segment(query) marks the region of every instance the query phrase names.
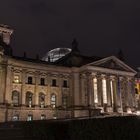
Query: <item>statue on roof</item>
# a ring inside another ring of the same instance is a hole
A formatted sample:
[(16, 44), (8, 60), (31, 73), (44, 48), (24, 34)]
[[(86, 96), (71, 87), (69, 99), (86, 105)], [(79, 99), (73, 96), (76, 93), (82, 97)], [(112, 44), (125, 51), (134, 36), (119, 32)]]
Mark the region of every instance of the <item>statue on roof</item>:
[(72, 42), (72, 52), (78, 52), (79, 53), (80, 52), (78, 48), (78, 43), (76, 39), (74, 38)]

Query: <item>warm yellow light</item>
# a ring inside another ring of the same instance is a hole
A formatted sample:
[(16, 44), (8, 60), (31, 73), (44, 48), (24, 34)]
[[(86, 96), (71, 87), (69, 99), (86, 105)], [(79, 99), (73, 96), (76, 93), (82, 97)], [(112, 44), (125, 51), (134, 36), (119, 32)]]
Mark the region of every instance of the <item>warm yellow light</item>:
[(20, 82), (19, 77), (20, 76), (16, 75), (14, 77), (14, 83), (19, 83)]

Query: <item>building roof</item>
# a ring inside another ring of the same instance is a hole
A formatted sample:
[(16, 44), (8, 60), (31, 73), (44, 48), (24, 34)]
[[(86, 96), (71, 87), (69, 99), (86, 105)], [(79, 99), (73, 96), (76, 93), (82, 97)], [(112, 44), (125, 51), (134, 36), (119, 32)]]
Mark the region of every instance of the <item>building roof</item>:
[(56, 65), (70, 67), (79, 67), (86, 64), (96, 61), (102, 59), (101, 57), (93, 56), (92, 57), (83, 55), (79, 52), (75, 52), (73, 51), (71, 52), (58, 60), (53, 63)]

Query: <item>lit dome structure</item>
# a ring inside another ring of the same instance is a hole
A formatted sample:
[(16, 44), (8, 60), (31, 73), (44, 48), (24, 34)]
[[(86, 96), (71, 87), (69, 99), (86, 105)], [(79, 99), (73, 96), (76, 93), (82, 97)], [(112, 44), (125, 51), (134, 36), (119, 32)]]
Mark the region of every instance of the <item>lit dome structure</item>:
[(42, 59), (44, 61), (54, 62), (59, 59), (71, 52), (71, 49), (69, 48), (56, 48), (54, 49), (49, 51)]

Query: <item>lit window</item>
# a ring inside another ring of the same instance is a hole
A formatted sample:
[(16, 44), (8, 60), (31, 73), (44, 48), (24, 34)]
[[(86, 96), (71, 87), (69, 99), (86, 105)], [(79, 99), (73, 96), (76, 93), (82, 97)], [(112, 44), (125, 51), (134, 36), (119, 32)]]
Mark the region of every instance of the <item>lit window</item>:
[(111, 79), (110, 84), (111, 91), (111, 95), (112, 105), (114, 103), (113, 94), (113, 81)]
[(41, 120), (45, 120), (46, 119), (46, 115), (45, 114), (41, 114)]
[(41, 108), (44, 108), (45, 104), (45, 95), (43, 93), (39, 93), (39, 103)]
[(106, 104), (107, 104), (107, 90), (106, 83), (106, 79), (102, 79), (102, 85), (103, 97), (103, 103)]
[(67, 106), (67, 98), (68, 100), (67, 96), (63, 96), (62, 98), (62, 102), (63, 106)]
[(57, 119), (57, 114), (55, 112), (53, 115), (53, 119)]
[(12, 119), (12, 121), (18, 121), (19, 119), (19, 115), (14, 115)]
[(19, 104), (19, 92), (17, 91), (13, 91), (12, 94), (12, 100), (13, 106), (18, 106)]
[(41, 78), (40, 81), (40, 85), (45, 85), (45, 78)]
[(33, 115), (28, 115), (27, 117), (27, 121), (32, 121), (33, 119)]
[(56, 96), (57, 95), (53, 94), (51, 96), (51, 105), (54, 109), (56, 106)]
[(14, 78), (14, 83), (19, 83), (20, 81), (20, 77), (17, 75), (15, 75)]
[(98, 103), (98, 95), (97, 82), (97, 78), (94, 78), (93, 81), (94, 93), (94, 102), (97, 103)]
[(33, 94), (31, 92), (27, 92), (26, 95), (26, 105), (29, 107), (33, 106), (32, 105), (32, 98)]
[(32, 77), (30, 75), (28, 78), (28, 84), (32, 84)]

